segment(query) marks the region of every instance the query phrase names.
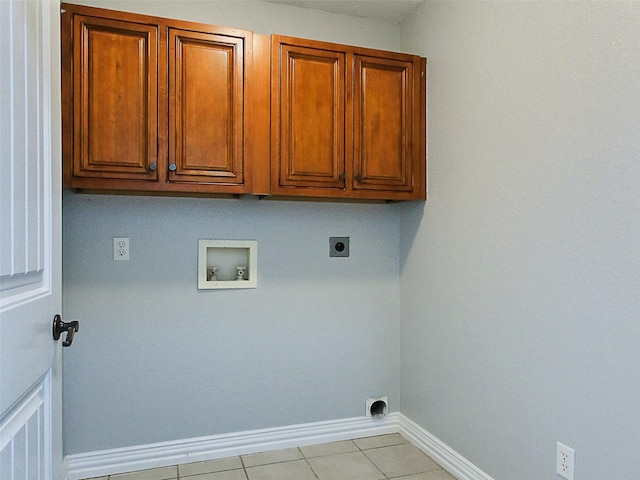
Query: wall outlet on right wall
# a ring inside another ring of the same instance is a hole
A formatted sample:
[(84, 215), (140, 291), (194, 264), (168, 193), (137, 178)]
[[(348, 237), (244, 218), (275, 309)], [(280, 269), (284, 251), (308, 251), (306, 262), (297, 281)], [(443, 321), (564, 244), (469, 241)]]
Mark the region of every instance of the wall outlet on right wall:
[(557, 441), (557, 465), (556, 470), (558, 475), (568, 480), (574, 480), (575, 455), (575, 451), (571, 448)]

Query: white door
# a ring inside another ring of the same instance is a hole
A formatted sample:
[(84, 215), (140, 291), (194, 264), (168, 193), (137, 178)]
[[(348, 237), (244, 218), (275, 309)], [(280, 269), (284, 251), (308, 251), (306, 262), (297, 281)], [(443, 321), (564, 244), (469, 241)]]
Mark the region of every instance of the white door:
[(51, 0), (0, 0), (0, 480), (62, 480), (60, 345), (52, 339), (52, 320), (61, 310), (61, 231), (59, 3)]

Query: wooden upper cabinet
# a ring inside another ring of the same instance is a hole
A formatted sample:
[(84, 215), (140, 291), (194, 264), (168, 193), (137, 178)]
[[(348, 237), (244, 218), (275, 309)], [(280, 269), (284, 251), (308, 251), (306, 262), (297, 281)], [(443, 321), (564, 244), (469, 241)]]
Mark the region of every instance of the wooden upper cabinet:
[[(412, 169), (414, 138), (414, 119), (414, 72), (419, 72), (419, 62), (416, 69), (414, 62), (356, 55), (354, 59), (355, 87), (354, 102), (354, 189), (362, 189), (407, 192), (413, 190), (413, 173)], [(416, 155), (416, 161), (420, 158)]]
[(293, 196), (347, 198), (378, 200), (401, 200), (424, 199), (426, 195), (425, 186), (425, 80), (426, 60), (416, 56), (274, 35), (272, 39), (272, 163), (271, 190), (274, 195)]
[(345, 184), (344, 158), (345, 148), (345, 53), (336, 52), (298, 46), (283, 45), (279, 53), (282, 58), (278, 65), (279, 90), (276, 94), (280, 119), (280, 135), (274, 143), (279, 145), (280, 163), (274, 162), (273, 175), (279, 178), (278, 186), (297, 187), (310, 187), (343, 189)]
[(277, 35), (265, 36), (242, 30), (65, 3), (61, 4), (63, 185), (78, 190), (171, 194), (220, 195), (253, 194), (263, 196), (352, 200), (396, 201), (426, 199), (426, 59), (417, 56)]
[(169, 182), (202, 182), (242, 184), (244, 180), (243, 158), (244, 72), (244, 38), (169, 28)]
[(96, 178), (157, 180), (156, 162), (157, 154), (158, 112), (157, 83), (158, 45), (159, 32), (156, 26), (112, 19), (97, 18), (85, 15), (76, 15), (73, 19), (73, 108), (73, 156), (71, 176), (82, 178)]
[[(78, 189), (217, 194), (237, 194), (250, 192), (252, 177), (247, 174), (245, 127), (253, 127), (252, 119), (245, 121), (248, 105), (246, 92), (247, 76), (251, 74), (252, 33), (247, 31), (62, 3), (63, 122), (64, 185)], [(254, 81), (255, 88), (264, 90), (265, 105), (268, 109), (268, 88)], [(251, 105), (252, 112), (260, 107)]]

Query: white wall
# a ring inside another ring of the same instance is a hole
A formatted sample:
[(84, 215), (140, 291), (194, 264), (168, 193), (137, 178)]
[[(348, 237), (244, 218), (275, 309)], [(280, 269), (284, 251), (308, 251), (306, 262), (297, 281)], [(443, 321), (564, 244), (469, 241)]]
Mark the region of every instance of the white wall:
[(428, 2), (403, 25), (402, 46), (428, 57), (429, 198), (426, 205), (405, 205), (401, 228), (401, 411), (498, 480), (555, 479), (555, 446), (557, 440), (576, 448), (576, 480), (635, 479), (640, 471), (640, 417), (637, 412), (640, 389), (640, 2)]
[[(390, 411), (397, 411), (399, 400), (399, 358), (398, 213), (395, 206), (286, 202), (78, 195), (64, 192), (64, 318), (81, 320), (81, 327), (73, 347), (64, 351), (65, 454), (70, 454), (253, 429), (359, 416), (363, 415), (367, 396), (390, 395)], [(399, 47), (399, 26), (259, 2), (95, 2), (90, 4), (115, 8), (135, 7), (138, 11), (248, 29), (261, 33), (280, 33), (395, 50)], [(259, 283), (257, 290), (197, 291), (197, 239), (258, 239)], [(351, 258), (345, 259), (328, 258), (328, 236), (351, 236)], [(131, 238), (131, 261), (112, 261), (112, 237), (125, 235)]]

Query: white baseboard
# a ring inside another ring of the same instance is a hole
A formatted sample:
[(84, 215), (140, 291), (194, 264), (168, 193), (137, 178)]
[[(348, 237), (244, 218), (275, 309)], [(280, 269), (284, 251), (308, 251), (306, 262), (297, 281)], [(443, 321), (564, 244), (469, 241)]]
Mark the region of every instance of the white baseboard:
[(368, 417), (359, 417), (240, 432), (107, 450), (70, 455), (65, 458), (68, 480), (77, 480), (133, 471), (273, 450), (394, 433), (400, 433), (429, 456), (458, 480), (494, 480), (462, 456), (404, 415), (394, 412), (380, 419)]
[(398, 413), (391, 413), (382, 418), (359, 417), (240, 432), (107, 450), (70, 455), (65, 458), (67, 466), (67, 480), (76, 480), (165, 466), (216, 459), (226, 457), (279, 449), (379, 435), (398, 432)]
[(398, 414), (398, 429), (401, 434), (417, 447), (428, 455), (444, 469), (458, 480), (494, 480), (488, 475), (461, 455), (417, 424), (402, 414)]

